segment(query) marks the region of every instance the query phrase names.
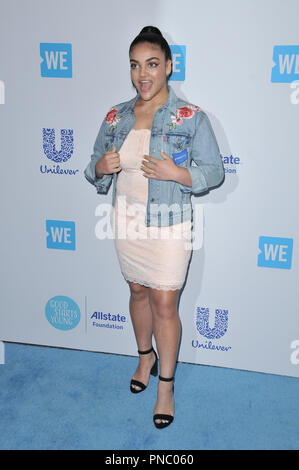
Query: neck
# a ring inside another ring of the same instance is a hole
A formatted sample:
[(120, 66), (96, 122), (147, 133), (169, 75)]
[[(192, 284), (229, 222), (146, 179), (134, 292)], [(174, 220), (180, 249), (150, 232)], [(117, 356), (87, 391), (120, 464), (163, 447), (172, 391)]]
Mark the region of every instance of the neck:
[(150, 100), (143, 100), (141, 96), (138, 99), (139, 104), (145, 108), (146, 109), (157, 109), (162, 106), (167, 102), (168, 96), (168, 88), (166, 84), (161, 91), (154, 97)]

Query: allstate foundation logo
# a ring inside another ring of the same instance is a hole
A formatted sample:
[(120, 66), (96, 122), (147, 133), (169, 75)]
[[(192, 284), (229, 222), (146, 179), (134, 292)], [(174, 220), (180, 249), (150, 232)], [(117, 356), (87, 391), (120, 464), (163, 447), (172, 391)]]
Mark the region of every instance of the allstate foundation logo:
[(196, 314), (196, 327), (199, 334), (207, 339), (203, 344), (198, 340), (192, 340), (192, 346), (195, 348), (201, 348), (205, 349), (223, 351), (228, 351), (232, 347), (215, 344), (210, 340), (218, 340), (223, 337), (226, 333), (228, 328), (228, 315), (229, 311), (227, 309), (223, 309), (217, 308), (215, 311), (214, 327), (211, 326), (211, 322), (210, 307), (197, 307)]
[(73, 129), (60, 129), (60, 145), (56, 146), (56, 136), (55, 129), (51, 128), (43, 128), (42, 133), (43, 147), (44, 155), (51, 161), (55, 163), (50, 167), (47, 165), (40, 165), (40, 172), (44, 174), (69, 175), (75, 175), (80, 171), (77, 169), (75, 170), (66, 168), (62, 168), (58, 163), (64, 164), (68, 162), (72, 156), (74, 151), (74, 146)]
[(274, 66), (272, 67), (271, 82), (276, 83), (290, 83), (294, 81), (299, 79), (299, 45), (275, 45), (273, 51), (273, 58)]
[(170, 45), (172, 60), (172, 73), (169, 79), (169, 80), (176, 81), (184, 81), (185, 79), (185, 75), (186, 53), (186, 46), (184, 45)]
[(109, 312), (105, 313), (101, 311), (101, 312), (94, 311), (90, 317), (90, 320), (92, 320), (92, 326), (98, 328), (106, 328), (111, 329), (124, 330), (124, 326), (127, 322), (127, 320), (126, 316), (118, 313), (119, 314), (113, 314)]
[(72, 78), (72, 44), (68, 43), (40, 43), (40, 56), (42, 60), (40, 65), (41, 69), (41, 77)]
[(240, 158), (238, 157), (234, 157), (233, 155), (227, 156), (221, 154), (221, 157), (223, 162), (225, 173), (234, 174), (236, 174), (238, 170), (238, 168), (240, 164)]
[(47, 246), (48, 249), (76, 250), (75, 235), (75, 222), (70, 221), (50, 220), (46, 220)]
[(293, 239), (289, 238), (274, 237), (260, 236), (259, 241), (259, 246), (260, 252), (258, 255), (258, 261), (257, 265), (260, 267), (264, 267), (284, 269), (291, 269), (292, 262), (293, 244)]
[(47, 301), (45, 309), (45, 314), (48, 321), (52, 326), (60, 330), (69, 330), (73, 329), (77, 326), (80, 321), (81, 314), (78, 306), (76, 302), (72, 299), (68, 297), (64, 296), (56, 296)]

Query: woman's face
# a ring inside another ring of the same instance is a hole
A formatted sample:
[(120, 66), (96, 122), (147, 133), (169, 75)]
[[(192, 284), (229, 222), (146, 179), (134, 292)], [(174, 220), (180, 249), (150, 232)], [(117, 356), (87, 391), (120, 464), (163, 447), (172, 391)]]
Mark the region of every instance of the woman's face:
[(134, 85), (143, 100), (149, 101), (158, 96), (161, 91), (165, 92), (167, 88), (167, 77), (171, 72), (171, 60), (165, 61), (165, 56), (159, 45), (157, 45), (146, 42), (135, 45), (130, 55), (131, 78)]

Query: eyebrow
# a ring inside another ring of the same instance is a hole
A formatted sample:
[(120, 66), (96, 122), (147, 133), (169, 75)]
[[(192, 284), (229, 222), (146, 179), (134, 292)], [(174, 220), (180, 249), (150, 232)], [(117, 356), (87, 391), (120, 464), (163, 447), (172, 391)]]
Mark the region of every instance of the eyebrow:
[[(147, 58), (146, 62), (153, 60), (153, 59), (160, 60), (158, 57), (152, 57), (148, 59)], [(138, 61), (134, 59), (130, 59), (130, 61), (133, 61), (138, 63)]]

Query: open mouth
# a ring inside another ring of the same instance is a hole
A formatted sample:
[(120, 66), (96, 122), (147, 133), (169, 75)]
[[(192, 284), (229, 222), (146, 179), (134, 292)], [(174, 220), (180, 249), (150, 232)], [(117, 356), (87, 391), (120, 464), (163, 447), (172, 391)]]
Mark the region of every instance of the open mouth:
[(148, 80), (141, 80), (139, 81), (140, 91), (142, 92), (146, 92), (150, 91), (150, 90), (152, 86), (152, 81)]

